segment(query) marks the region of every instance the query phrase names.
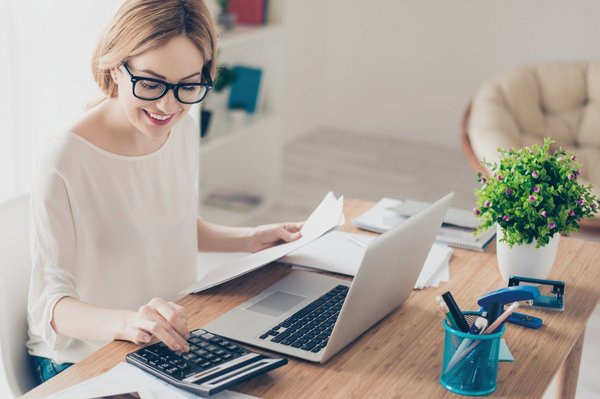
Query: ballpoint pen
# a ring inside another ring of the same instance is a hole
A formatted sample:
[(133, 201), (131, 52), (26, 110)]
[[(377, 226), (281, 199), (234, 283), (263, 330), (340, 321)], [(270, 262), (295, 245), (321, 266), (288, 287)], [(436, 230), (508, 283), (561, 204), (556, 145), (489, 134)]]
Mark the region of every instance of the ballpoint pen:
[[(447, 366), (447, 370), (449, 370), (465, 355), (461, 355), (469, 346), (473, 341), (472, 339), (468, 338), (464, 338), (460, 344), (449, 362)], [(477, 317), (477, 318), (469, 330), (469, 334), (475, 335), (479, 335), (483, 334), (488, 324), (488, 320), (485, 318), (486, 314), (484, 311), (481, 316)]]
[[(485, 330), (482, 334), (486, 335), (494, 333), (500, 326), (514, 311), (519, 306), (519, 302), (514, 302), (489, 326)], [(481, 341), (476, 341), (464, 350), (459, 354), (455, 354), (446, 369), (446, 372), (450, 371), (456, 364), (471, 352), (477, 347)], [(451, 361), (454, 360), (454, 362)]]
[(470, 328), (462, 312), (455, 301), (451, 293), (448, 291), (441, 295), (448, 308), (459, 330), (467, 334)]
[(446, 320), (449, 326), (454, 329), (458, 329), (457, 325), (447, 307), (441, 296), (437, 296), (435, 299), (439, 306), (439, 308)]

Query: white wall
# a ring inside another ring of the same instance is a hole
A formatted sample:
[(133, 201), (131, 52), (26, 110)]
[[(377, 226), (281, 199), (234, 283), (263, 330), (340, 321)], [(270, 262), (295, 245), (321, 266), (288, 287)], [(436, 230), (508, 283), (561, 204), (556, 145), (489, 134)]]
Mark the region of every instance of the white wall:
[[(0, 87), (3, 91), (0, 95), (0, 121), (2, 121), (0, 131), (0, 201), (11, 196), (15, 191), (16, 186), (15, 177), (15, 163), (11, 153), (13, 146), (14, 135), (10, 133), (15, 132), (14, 117), (13, 119), (14, 108), (11, 99), (8, 94), (12, 91), (11, 76), (12, 69), (10, 64), (6, 62), (0, 62)], [(10, 10), (10, 3), (6, 0), (0, 0), (0, 8), (5, 11), (0, 13), (0, 60), (5, 60), (9, 59), (11, 52), (11, 46), (8, 37), (11, 29)]]
[[(459, 122), (466, 104), (481, 83), (517, 65), (547, 60), (599, 58), (600, 54), (598, 39), (600, 35), (600, 3), (596, 0), (503, 0), (491, 1), (469, 0), (424, 0), (414, 1), (392, 0), (342, 0), (300, 1), (288, 0), (286, 16), (292, 39), (288, 48), (300, 61), (295, 67), (292, 63), (288, 76), (299, 75), (309, 61), (318, 66), (320, 79), (304, 97), (294, 99), (302, 107), (296, 116), (313, 118), (307, 127), (326, 126), (371, 134), (383, 134), (425, 141), (453, 147), (459, 147)], [(298, 135), (297, 130), (289, 130), (289, 138)], [(317, 15), (311, 22), (309, 15)]]
[[(12, 125), (2, 127), (2, 142), (10, 140), (14, 168), (11, 195), (28, 191), (38, 152), (48, 137), (69, 126), (82, 113), (87, 103), (101, 96), (91, 74), (91, 57), (100, 32), (117, 6), (119, 0), (18, 0), (8, 1), (10, 7), (3, 9), (3, 18), (9, 19), (9, 47), (7, 51), (10, 57), (9, 64), (4, 66), (10, 70), (10, 81), (13, 91), (4, 91), (5, 95), (0, 102), (3, 109), (5, 104), (12, 110)], [(8, 185), (1, 184), (6, 190)]]
[(284, 70), (282, 94), (283, 102), (281, 109), (283, 114), (285, 141), (291, 140), (313, 130), (323, 124), (323, 111), (321, 107), (325, 105), (322, 83), (326, 69), (325, 64), (327, 47), (325, 41), (326, 26), (329, 15), (323, 12), (323, 6), (324, 0), (269, 0), (270, 14), (270, 22), (281, 23), (284, 33)]

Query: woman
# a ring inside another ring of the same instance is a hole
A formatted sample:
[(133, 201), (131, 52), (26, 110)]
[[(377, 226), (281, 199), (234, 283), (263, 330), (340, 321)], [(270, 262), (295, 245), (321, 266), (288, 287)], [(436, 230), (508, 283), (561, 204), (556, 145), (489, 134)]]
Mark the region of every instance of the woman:
[(188, 326), (184, 308), (168, 300), (196, 280), (196, 251), (257, 251), (284, 241), (293, 241), (300, 237), (300, 225), (292, 223), (261, 226), (254, 228), (233, 228), (214, 225), (197, 218), (197, 194), (195, 189), (199, 164), (199, 133), (188, 112), (191, 104), (200, 102), (211, 87), (217, 49), (215, 29), (207, 8), (201, 0), (128, 0), (120, 7), (98, 44), (92, 63), (94, 77), (107, 98), (88, 111), (71, 129), (51, 140), (37, 169), (31, 200), (33, 266), (28, 305), (29, 337), (28, 346), (41, 382), (85, 357), (109, 340), (124, 340), (143, 345), (155, 337), (173, 349), (187, 351)]

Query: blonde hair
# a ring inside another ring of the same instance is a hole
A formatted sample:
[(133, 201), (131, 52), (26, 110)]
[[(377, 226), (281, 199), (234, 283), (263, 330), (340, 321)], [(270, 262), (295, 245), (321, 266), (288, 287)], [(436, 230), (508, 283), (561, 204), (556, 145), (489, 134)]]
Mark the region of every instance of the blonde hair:
[(97, 46), (92, 59), (92, 70), (94, 77), (100, 88), (108, 97), (115, 97), (117, 93), (117, 87), (111, 76), (110, 71), (118, 67), (129, 59), (164, 44), (172, 38), (183, 34), (193, 42), (201, 52), (206, 66), (210, 66), (210, 72), (213, 79), (216, 71), (217, 37), (213, 20), (203, 0), (126, 0), (120, 7), (104, 32)]

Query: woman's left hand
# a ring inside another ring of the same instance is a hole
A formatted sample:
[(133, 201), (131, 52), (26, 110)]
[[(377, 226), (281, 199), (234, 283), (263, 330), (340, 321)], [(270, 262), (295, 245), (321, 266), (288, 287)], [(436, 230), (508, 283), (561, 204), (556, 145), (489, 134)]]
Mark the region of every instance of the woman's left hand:
[(302, 237), (300, 230), (303, 226), (303, 222), (295, 223), (290, 222), (286, 223), (282, 223), (256, 226), (250, 240), (249, 249), (252, 252), (257, 252), (281, 243), (296, 241)]

